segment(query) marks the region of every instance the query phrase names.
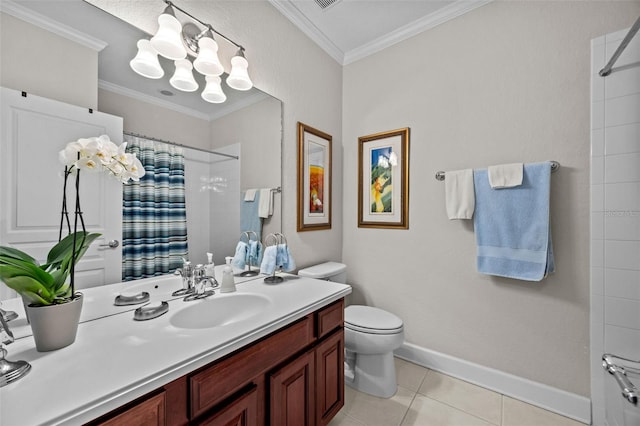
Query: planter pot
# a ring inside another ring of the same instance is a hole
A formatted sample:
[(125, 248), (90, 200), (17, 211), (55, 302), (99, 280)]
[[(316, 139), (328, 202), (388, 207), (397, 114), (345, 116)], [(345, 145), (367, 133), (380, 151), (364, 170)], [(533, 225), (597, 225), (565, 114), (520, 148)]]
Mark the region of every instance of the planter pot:
[(75, 340), (83, 302), (83, 297), (82, 293), (76, 293), (75, 297), (70, 301), (66, 303), (46, 306), (30, 305), (27, 306), (27, 313), (36, 345), (37, 351), (42, 352), (56, 350), (72, 344)]

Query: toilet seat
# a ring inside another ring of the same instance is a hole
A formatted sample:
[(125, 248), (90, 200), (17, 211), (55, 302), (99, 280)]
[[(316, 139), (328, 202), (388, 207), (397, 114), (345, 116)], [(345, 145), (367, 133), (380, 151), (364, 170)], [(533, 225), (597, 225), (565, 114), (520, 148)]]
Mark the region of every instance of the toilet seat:
[(372, 334), (396, 334), (403, 331), (403, 323), (401, 319), (395, 315), (383, 310), (374, 307), (358, 305), (352, 305), (345, 308), (345, 327), (351, 330), (363, 333)]

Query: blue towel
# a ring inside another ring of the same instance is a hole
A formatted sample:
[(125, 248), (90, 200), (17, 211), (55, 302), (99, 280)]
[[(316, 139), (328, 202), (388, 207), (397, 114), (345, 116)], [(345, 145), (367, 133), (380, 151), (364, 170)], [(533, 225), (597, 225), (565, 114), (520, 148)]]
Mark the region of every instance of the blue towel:
[(296, 269), (296, 265), (294, 260), (287, 245), (283, 243), (277, 245), (276, 262), (276, 266), (282, 268), (286, 272), (290, 272)]
[(539, 281), (555, 270), (551, 239), (549, 216), (550, 180), (551, 164), (547, 162), (524, 165), (522, 186), (502, 189), (491, 189), (486, 170), (474, 170), (474, 181), (476, 202), (474, 220), (477, 245), (477, 266), (480, 273), (531, 281)]
[(252, 266), (256, 266), (260, 263), (262, 259), (262, 255), (263, 247), (261, 241), (250, 240), (248, 246), (248, 261)]
[(277, 249), (276, 245), (272, 245), (265, 248), (261, 265), (260, 272), (263, 274), (271, 275), (275, 272), (276, 266)]
[(262, 220), (259, 215), (259, 206), (260, 192), (256, 192), (254, 200), (250, 201), (245, 201), (245, 192), (241, 197), (241, 207), (240, 228), (241, 232), (247, 232), (252, 231), (256, 233), (258, 239), (261, 239), (262, 224)]
[(236, 247), (236, 250), (233, 258), (231, 262), (231, 265), (238, 269), (245, 269), (246, 263), (248, 252), (248, 247), (246, 243), (242, 241), (239, 241)]

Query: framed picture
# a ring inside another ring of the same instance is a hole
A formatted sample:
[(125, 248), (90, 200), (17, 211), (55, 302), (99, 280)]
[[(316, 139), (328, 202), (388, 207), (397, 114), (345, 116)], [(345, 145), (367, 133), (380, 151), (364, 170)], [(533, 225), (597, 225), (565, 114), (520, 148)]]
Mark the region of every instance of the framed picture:
[(297, 206), (298, 212), (297, 231), (307, 231), (327, 229), (331, 229), (331, 191), (332, 171), (331, 167), (332, 149), (332, 136), (299, 122), (298, 123), (298, 168), (297, 179), (298, 193)]
[(408, 178), (409, 156), (409, 127), (395, 130), (359, 137), (358, 166), (358, 227), (408, 229), (409, 201), (409, 182)]

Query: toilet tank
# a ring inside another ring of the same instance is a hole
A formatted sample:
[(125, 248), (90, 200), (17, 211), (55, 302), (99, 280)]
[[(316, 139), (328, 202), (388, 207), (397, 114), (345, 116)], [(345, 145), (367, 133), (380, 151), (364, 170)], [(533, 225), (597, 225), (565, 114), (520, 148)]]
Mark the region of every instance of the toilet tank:
[(346, 265), (338, 262), (326, 262), (299, 270), (298, 275), (300, 276), (324, 280), (346, 284)]

